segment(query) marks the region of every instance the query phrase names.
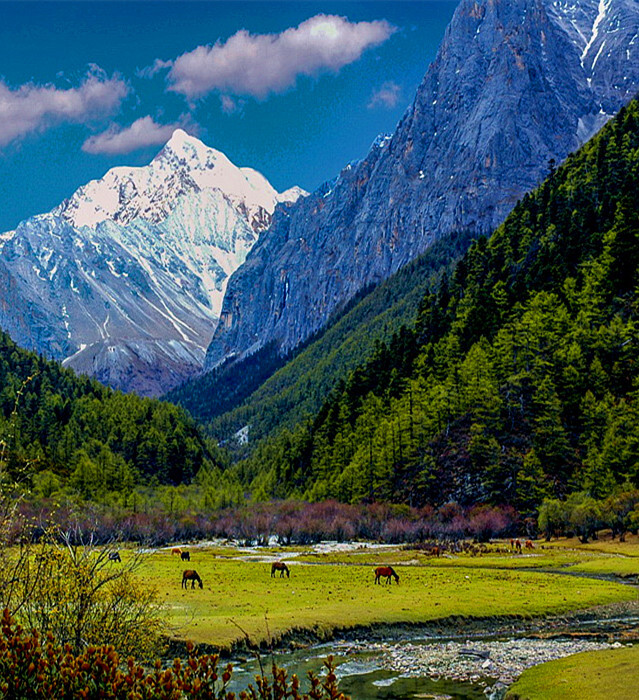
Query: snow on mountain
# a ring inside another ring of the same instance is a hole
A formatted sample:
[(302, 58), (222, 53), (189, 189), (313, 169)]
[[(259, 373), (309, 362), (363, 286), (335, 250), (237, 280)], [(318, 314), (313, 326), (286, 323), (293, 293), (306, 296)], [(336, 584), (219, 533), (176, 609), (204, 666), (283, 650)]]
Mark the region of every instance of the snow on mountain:
[(125, 225), (138, 218), (157, 223), (164, 221), (174, 207), (177, 200), (185, 195), (204, 190), (220, 190), (233, 202), (245, 208), (251, 225), (256, 231), (263, 230), (262, 211), (271, 215), (280, 196), (264, 176), (251, 168), (238, 168), (222, 153), (206, 145), (178, 128), (170, 140), (148, 167), (117, 167), (112, 169), (100, 180), (95, 180), (80, 188), (51, 213), (68, 219), (75, 227), (86, 226), (94, 227), (102, 221), (109, 220)]
[(23, 221), (15, 231), (0, 234), (0, 278), (5, 282), (0, 293), (0, 324), (22, 345), (52, 357), (117, 388), (152, 395), (164, 392), (200, 369), (219, 312), (229, 276), (241, 264), (261, 233), (269, 224), (276, 204), (294, 201), (307, 193), (296, 187), (279, 194), (263, 175), (250, 168), (237, 168), (225, 155), (179, 129), (147, 167), (113, 167), (103, 178), (89, 182), (52, 211)]

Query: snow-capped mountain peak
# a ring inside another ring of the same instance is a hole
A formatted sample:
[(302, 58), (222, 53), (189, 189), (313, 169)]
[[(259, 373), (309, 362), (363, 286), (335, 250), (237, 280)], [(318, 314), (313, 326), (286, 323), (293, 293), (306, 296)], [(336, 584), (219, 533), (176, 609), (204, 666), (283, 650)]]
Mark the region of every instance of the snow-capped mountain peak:
[[(217, 189), (246, 212), (250, 224), (255, 231), (263, 230), (268, 222), (277, 202), (283, 201), (265, 177), (253, 169), (236, 167), (223, 153), (205, 145), (202, 141), (177, 128), (168, 142), (147, 167), (115, 167), (108, 171), (103, 178), (89, 182), (53, 211), (77, 227), (88, 226), (94, 229), (99, 223), (109, 220), (125, 225), (138, 218), (155, 223), (163, 222), (175, 207), (179, 198), (194, 192)], [(299, 196), (307, 193), (299, 190)]]
[(236, 167), (224, 154), (178, 128), (156, 157), (146, 167), (113, 167), (101, 178), (87, 183), (53, 210), (22, 222), (15, 231), (0, 235), (0, 277), (13, 295), (10, 305), (0, 292), (0, 323), (20, 344), (46, 354), (118, 388), (149, 394), (162, 393), (199, 369), (219, 313), (228, 278), (244, 260), (260, 234), (269, 224), (277, 202), (291, 202), (307, 193), (295, 187), (281, 194), (256, 169)]

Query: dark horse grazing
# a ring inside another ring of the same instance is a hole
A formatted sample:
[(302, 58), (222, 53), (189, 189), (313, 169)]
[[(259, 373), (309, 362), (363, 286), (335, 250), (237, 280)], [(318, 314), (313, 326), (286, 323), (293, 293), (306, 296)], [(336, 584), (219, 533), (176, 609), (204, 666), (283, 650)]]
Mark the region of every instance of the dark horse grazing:
[(290, 578), (290, 572), (286, 564), (282, 562), (273, 562), (271, 569), (271, 577), (275, 576), (276, 571), (280, 571), (280, 577), (283, 577), (285, 573), (288, 578)]
[(117, 562), (121, 562), (121, 558), (119, 552), (117, 551), (113, 551), (108, 553), (108, 559), (111, 561)]
[(190, 561), (190, 553), (187, 551), (182, 551), (180, 556), (182, 561)]
[(386, 579), (386, 583), (390, 585), (391, 579), (393, 576), (397, 584), (399, 584), (399, 576), (391, 566), (387, 566), (385, 567), (379, 567), (374, 570), (375, 576), (375, 584), (381, 584), (380, 579), (384, 576)]
[(195, 586), (196, 581), (198, 582), (201, 589), (203, 588), (203, 584), (202, 580), (197, 571), (193, 570), (183, 570), (182, 584), (182, 588), (187, 588), (187, 582), (190, 581), (192, 590)]

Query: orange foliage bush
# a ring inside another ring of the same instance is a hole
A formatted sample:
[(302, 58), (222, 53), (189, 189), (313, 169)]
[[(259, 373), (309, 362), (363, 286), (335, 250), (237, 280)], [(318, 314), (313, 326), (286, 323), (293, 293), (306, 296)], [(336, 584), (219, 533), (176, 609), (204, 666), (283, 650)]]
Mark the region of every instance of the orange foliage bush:
[[(2, 613), (0, 641), (0, 699), (7, 700), (26, 698), (33, 700), (60, 700), (82, 698), (89, 700), (179, 700), (187, 698), (195, 700), (236, 700), (236, 694), (227, 690), (233, 667), (228, 663), (221, 672), (218, 668), (219, 659), (217, 655), (196, 656), (193, 645), (188, 646), (188, 658), (184, 661), (177, 658), (169, 668), (163, 668), (162, 662), (157, 660), (151, 669), (138, 665), (132, 658), (123, 663), (115, 650), (108, 646), (99, 647), (91, 646), (81, 653), (75, 655), (69, 645), (61, 646), (50, 635), (43, 641), (37, 633), (27, 633), (12, 620), (7, 608)], [(294, 675), (289, 681), (286, 671), (273, 666), (272, 677), (257, 676), (256, 684), (239, 693), (239, 700), (347, 700), (338, 690), (332, 659), (326, 661), (327, 675), (322, 680), (310, 674), (310, 691), (306, 694), (301, 693), (299, 679)]]

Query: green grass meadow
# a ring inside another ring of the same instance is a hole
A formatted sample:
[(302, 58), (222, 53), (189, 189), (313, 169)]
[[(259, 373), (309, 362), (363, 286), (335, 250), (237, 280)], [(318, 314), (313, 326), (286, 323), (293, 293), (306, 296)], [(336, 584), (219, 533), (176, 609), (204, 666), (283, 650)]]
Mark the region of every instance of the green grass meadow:
[(582, 653), (544, 664), (528, 669), (510, 689), (506, 700), (635, 700), (639, 695), (639, 646)]
[[(632, 588), (614, 582), (536, 571), (553, 566), (560, 570), (590, 563), (609, 567), (610, 555), (561, 549), (539, 550), (537, 556), (494, 554), (478, 557), (465, 556), (429, 558), (408, 550), (379, 550), (313, 557), (306, 556), (290, 563), (291, 579), (270, 576), (270, 564), (220, 556), (220, 549), (210, 551), (200, 547), (191, 549), (192, 562), (182, 562), (165, 549), (150, 555), (137, 574), (158, 590), (160, 599), (165, 606), (172, 636), (226, 648), (246, 634), (255, 642), (276, 638), (293, 629), (309, 629), (323, 637), (338, 629), (384, 623), (423, 623), (458, 615), (462, 628), (464, 618), (511, 616), (533, 617), (635, 599), (638, 593)], [(373, 565), (392, 562), (400, 576), (400, 584), (374, 585)], [(204, 589), (181, 589), (182, 570), (196, 569), (204, 581)]]

